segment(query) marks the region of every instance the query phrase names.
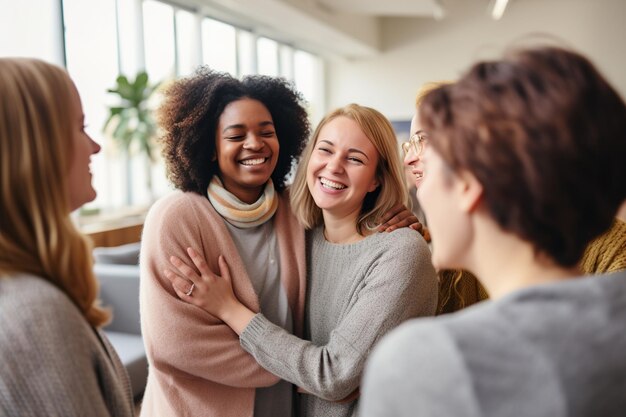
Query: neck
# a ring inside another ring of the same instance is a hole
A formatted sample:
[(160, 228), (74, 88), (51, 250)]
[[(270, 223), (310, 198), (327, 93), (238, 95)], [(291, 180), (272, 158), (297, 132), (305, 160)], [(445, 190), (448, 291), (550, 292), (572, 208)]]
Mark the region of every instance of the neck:
[(476, 233), (475, 243), (468, 253), (467, 268), (477, 275), (492, 299), (497, 299), (518, 290), (540, 284), (559, 281), (581, 275), (577, 268), (565, 268), (555, 263), (553, 259), (541, 253), (537, 253), (532, 245), (513, 234), (504, 231), (492, 221), (488, 220), (482, 227), (482, 233)]
[(357, 221), (360, 208), (357, 211), (342, 215), (334, 214), (322, 209), (322, 211), (324, 222), (324, 236), (329, 242), (338, 244), (353, 243), (361, 240), (365, 237), (357, 232)]

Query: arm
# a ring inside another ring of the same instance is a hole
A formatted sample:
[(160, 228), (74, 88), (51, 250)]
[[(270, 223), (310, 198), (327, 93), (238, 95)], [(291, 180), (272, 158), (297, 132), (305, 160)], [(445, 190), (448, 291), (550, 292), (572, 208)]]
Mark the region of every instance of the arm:
[[(324, 399), (335, 401), (345, 398), (358, 387), (364, 362), (369, 351), (379, 337), (409, 317), (435, 314), (437, 291), (436, 275), (429, 259), (429, 250), (421, 239), (412, 239), (410, 245), (386, 251), (370, 270), (353, 302), (331, 334), (329, 342), (323, 346), (319, 346), (290, 334), (267, 320), (263, 315), (247, 313), (241, 335), (242, 346), (254, 356), (260, 364), (273, 373)], [(195, 288), (191, 297), (178, 292), (182, 299), (208, 309), (227, 318), (229, 314), (236, 315), (236, 307), (228, 307), (229, 301), (222, 304), (227, 306), (224, 310), (218, 311), (219, 297), (215, 294), (227, 291), (229, 278), (213, 276), (210, 282), (203, 279), (197, 293)], [(212, 297), (210, 302), (201, 301), (208, 293)], [(195, 282), (201, 277), (195, 276), (191, 279)], [(190, 285), (179, 281), (179, 285)], [(238, 329), (242, 325), (232, 324)]]
[(240, 347), (238, 336), (224, 323), (215, 316), (209, 315), (190, 305), (180, 301), (163, 272), (169, 265), (169, 255), (184, 256), (187, 245), (196, 245), (203, 250), (204, 256), (212, 256), (214, 265), (217, 260), (216, 252), (219, 245), (219, 239), (224, 239), (216, 225), (208, 221), (206, 216), (200, 221), (190, 203), (179, 195), (177, 200), (166, 200), (166, 204), (157, 204), (151, 211), (146, 220), (142, 239), (141, 262), (141, 283), (140, 292), (142, 331), (151, 365), (168, 375), (185, 377), (193, 376), (234, 387), (256, 387), (273, 385), (278, 379), (258, 365), (253, 357)]

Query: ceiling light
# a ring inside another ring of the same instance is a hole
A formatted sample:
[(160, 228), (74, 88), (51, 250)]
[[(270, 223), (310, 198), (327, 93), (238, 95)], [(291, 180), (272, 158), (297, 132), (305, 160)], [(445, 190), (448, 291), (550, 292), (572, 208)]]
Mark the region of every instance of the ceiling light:
[(491, 15), (494, 20), (500, 20), (503, 15), (509, 0), (494, 0), (493, 2), (493, 6), (491, 10)]

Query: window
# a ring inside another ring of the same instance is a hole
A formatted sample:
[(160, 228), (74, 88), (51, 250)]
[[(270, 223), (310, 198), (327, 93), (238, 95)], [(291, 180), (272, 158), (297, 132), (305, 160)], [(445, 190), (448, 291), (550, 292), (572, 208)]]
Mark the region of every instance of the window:
[[(117, 209), (130, 205), (145, 205), (151, 201), (146, 184), (151, 177), (155, 196), (159, 197), (172, 188), (165, 178), (163, 161), (157, 158), (156, 164), (148, 165), (142, 152), (131, 152), (131, 158), (127, 158), (118, 145), (102, 129), (109, 114), (108, 107), (117, 104), (116, 97), (106, 91), (114, 86), (119, 73), (133, 79), (139, 71), (145, 69), (153, 83), (191, 74), (199, 65), (206, 64), (217, 70), (227, 72), (239, 77), (251, 74), (282, 76), (293, 81), (309, 102), (309, 111), (313, 121), (317, 121), (324, 111), (323, 64), (319, 58), (289, 45), (258, 35), (254, 32), (213, 19), (203, 13), (156, 0), (100, 0), (94, 3), (81, 0), (62, 0), (62, 8), (57, 0), (24, 0), (15, 3), (11, 19), (0, 15), (0, 23), (12, 32), (11, 41), (0, 40), (0, 52), (4, 55), (22, 55), (35, 56), (61, 65), (65, 63), (80, 92), (85, 112), (88, 133), (103, 146), (101, 153), (92, 159), (93, 180), (99, 196), (89, 207), (106, 210)], [(32, 37), (33, 27), (48, 36)], [(35, 8), (46, 13), (32, 13)], [(66, 28), (62, 28), (60, 11)]]
[(203, 62), (213, 69), (219, 71), (227, 72), (233, 75), (237, 76), (236, 29), (230, 25), (211, 19), (205, 18), (202, 23), (203, 55)]
[(257, 42), (257, 51), (258, 73), (264, 75), (275, 76), (279, 75), (278, 60), (278, 43), (268, 38), (260, 37)]
[(200, 40), (200, 25), (199, 20), (195, 14), (184, 10), (178, 10), (176, 13), (176, 40), (177, 62), (177, 74), (184, 76), (193, 73), (201, 62), (199, 58), (201, 53)]

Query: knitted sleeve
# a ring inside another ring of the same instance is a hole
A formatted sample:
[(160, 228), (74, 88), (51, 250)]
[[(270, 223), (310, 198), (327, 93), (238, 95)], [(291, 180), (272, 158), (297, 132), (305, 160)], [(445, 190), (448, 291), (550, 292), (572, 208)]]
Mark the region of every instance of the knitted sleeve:
[[(424, 240), (413, 237), (412, 239), (398, 239), (395, 244), (378, 253), (365, 268), (367, 272), (354, 297), (346, 301), (350, 305), (332, 331), (328, 343), (320, 347), (309, 341), (300, 339), (274, 325), (261, 315), (256, 315), (241, 335), (242, 346), (254, 356), (260, 364), (273, 373), (324, 399), (333, 401), (343, 399), (355, 390), (359, 385), (365, 361), (370, 350), (381, 336), (408, 318), (435, 313), (437, 298), (437, 284), (435, 272), (430, 262), (430, 253)], [(312, 259), (314, 269), (316, 263), (347, 262), (347, 259)], [(336, 276), (335, 280), (355, 280), (350, 276)], [(311, 279), (317, 279), (314, 272)]]

